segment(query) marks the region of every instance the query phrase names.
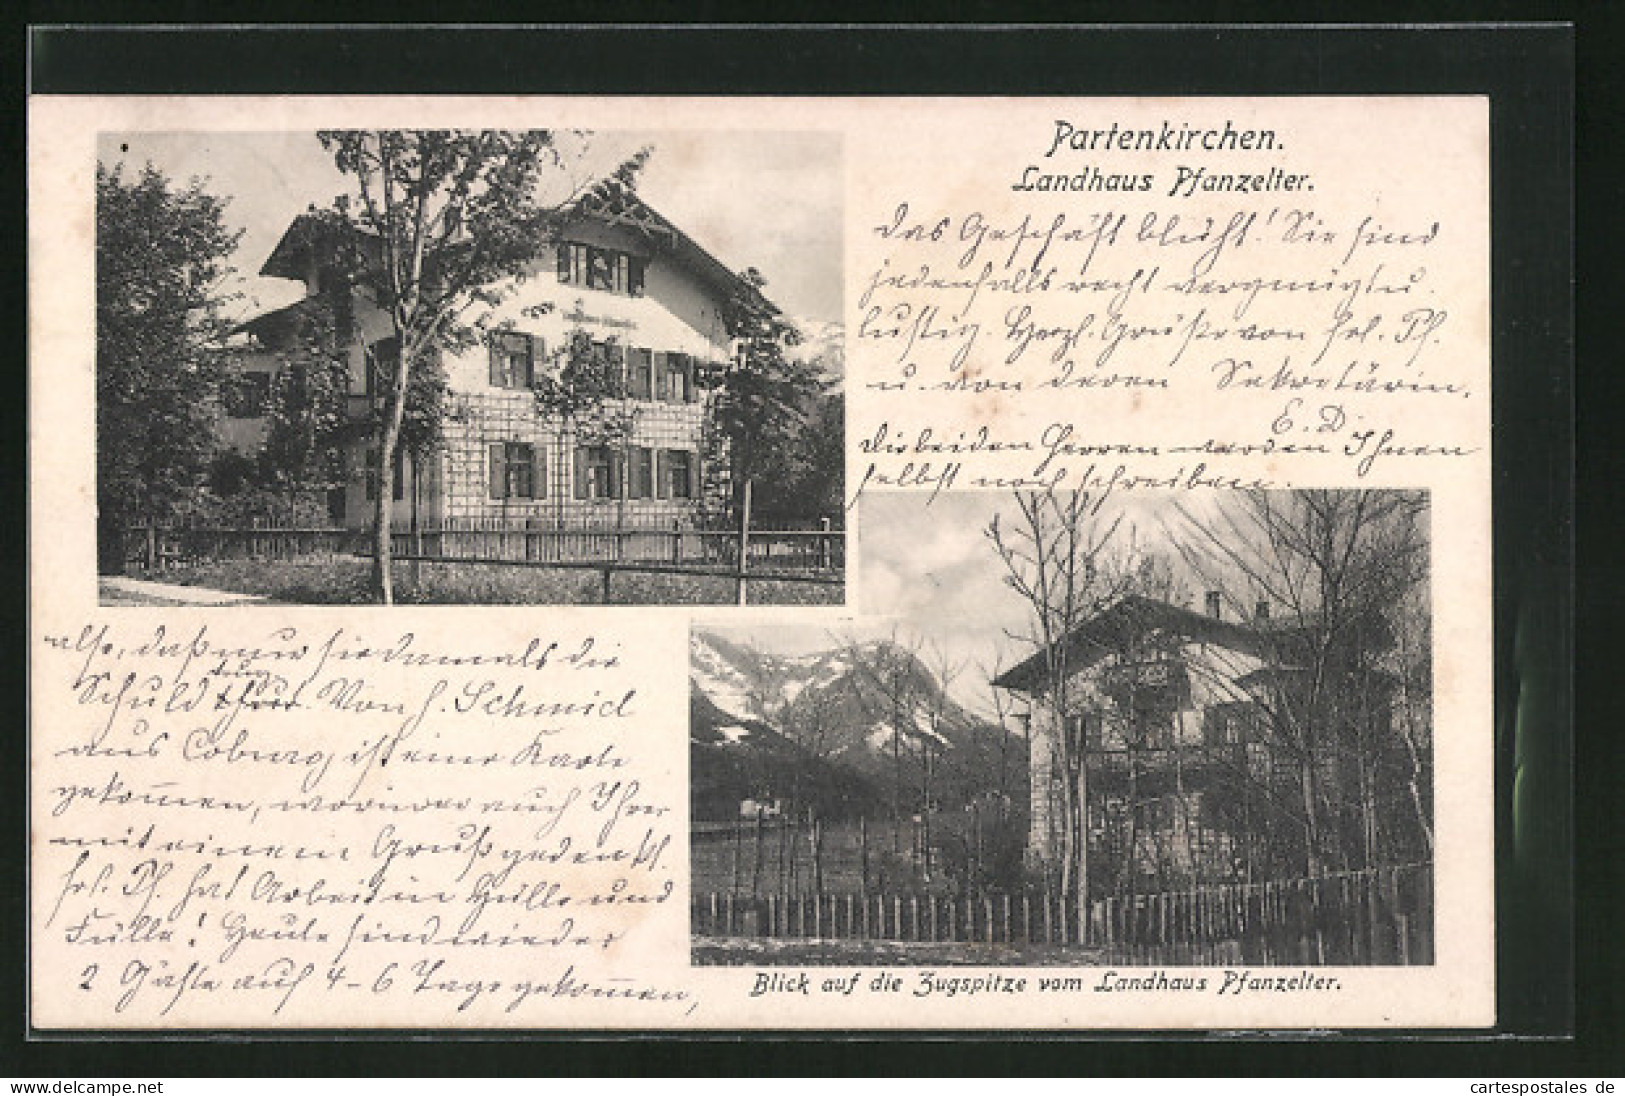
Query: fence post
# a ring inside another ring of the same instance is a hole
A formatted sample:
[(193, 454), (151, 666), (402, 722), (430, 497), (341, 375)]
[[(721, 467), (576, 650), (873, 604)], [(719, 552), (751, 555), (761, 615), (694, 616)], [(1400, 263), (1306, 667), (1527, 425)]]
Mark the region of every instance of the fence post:
[(831, 528), (831, 519), (826, 515), (820, 519), (820, 528), (823, 535), (819, 537), (818, 544), (819, 544), (818, 565), (822, 570), (831, 568), (831, 559), (832, 555), (829, 535)]
[(867, 898), (869, 884), (869, 854), (866, 816), (860, 816), (859, 827), (861, 878), (860, 891)]
[(683, 557), (683, 545), (681, 527), (681, 520), (674, 518), (672, 522), (672, 548), (671, 559), (674, 564), (681, 564)]
[(755, 897), (759, 892), (760, 878), (763, 865), (763, 811), (758, 807), (756, 814), (754, 860), (752, 879), (752, 896)]
[(747, 585), (749, 534), (752, 498), (752, 481), (747, 479), (744, 486), (741, 519), (738, 537), (737, 584), (737, 604), (743, 606), (747, 604)]
[(149, 571), (158, 572), (161, 568), (161, 561), (158, 551), (158, 537), (155, 523), (150, 523), (144, 527), (145, 539), (146, 564)]
[(813, 866), (813, 887), (815, 895), (822, 896), (824, 889), (822, 865), (823, 842), (822, 825), (821, 820), (814, 817), (811, 821), (811, 832), (810, 836)]
[(735, 819), (734, 831), (731, 894), (735, 895), (739, 893), (741, 877), (741, 852), (743, 829), (743, 819)]

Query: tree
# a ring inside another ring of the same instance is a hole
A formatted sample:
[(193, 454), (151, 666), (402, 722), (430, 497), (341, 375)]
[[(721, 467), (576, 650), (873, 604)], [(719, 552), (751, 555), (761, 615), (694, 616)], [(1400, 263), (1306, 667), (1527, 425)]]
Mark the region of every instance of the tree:
[[(757, 269), (749, 267), (741, 276), (743, 286), (731, 297), (724, 310), (726, 328), (739, 347), (733, 360), (700, 371), (698, 382), (713, 392), (708, 402), (708, 468), (726, 468), (731, 488), (731, 506), (739, 506), (745, 483), (753, 484), (753, 508), (762, 513), (805, 512), (806, 506), (797, 493), (808, 473), (802, 458), (808, 451), (805, 428), (829, 386), (816, 364), (792, 359), (787, 353), (802, 341), (796, 327), (764, 301), (760, 292), (766, 281)], [(830, 424), (826, 414), (819, 416), (827, 428)]]
[(857, 702), (871, 720), (879, 719), (889, 731), (888, 739), (891, 756), (890, 802), (893, 854), (900, 853), (900, 835), (903, 812), (905, 740), (916, 741), (922, 737), (916, 719), (926, 694), (918, 656), (922, 643), (917, 639), (905, 644), (901, 633), (895, 626), (887, 639), (867, 644), (851, 641), (846, 648), (847, 658), (854, 671), (850, 679)]
[(524, 277), (556, 233), (557, 213), (538, 204), (537, 189), (544, 170), (560, 163), (551, 132), (380, 130), (376, 131), (324, 131), (317, 135), (340, 171), (355, 181), (356, 195), (340, 197), (335, 209), (354, 229), (347, 242), (349, 272), (391, 322), (394, 338), (393, 374), (384, 378), (372, 585), (381, 603), (392, 603), (391, 538), (395, 457), (402, 441), (411, 389), (443, 349), (466, 349), (477, 340), (477, 329), (464, 318), (471, 305), (499, 303), (505, 283)]
[(348, 296), (330, 288), (297, 315), (289, 346), (280, 355), (280, 367), (275, 371), (266, 408), (267, 430), (258, 458), (257, 477), (263, 486), (282, 498), (284, 520), (298, 522), (300, 510), (314, 507), (317, 493), (343, 484), (343, 442), (353, 428), (348, 415), (349, 370), (346, 352), (352, 333)]
[(102, 569), (122, 569), (124, 531), (133, 523), (171, 518), (196, 496), (212, 456), (227, 323), (221, 312), (227, 299), (221, 288), (240, 235), (223, 223), (224, 201), (207, 193), (199, 180), (179, 189), (149, 164), (135, 179), (125, 177), (123, 164), (97, 166), (96, 285), (97, 490), (99, 559)]
[(1275, 813), (1298, 827), (1297, 867), (1313, 877), (1333, 868), (1364, 868), (1390, 858), (1385, 849), (1431, 851), (1430, 756), (1425, 613), (1416, 600), (1425, 596), (1428, 565), (1425, 495), (1409, 490), (1304, 490), (1285, 492), (1247, 491), (1204, 514), (1178, 507), (1186, 529), (1181, 547), (1188, 565), (1245, 617), (1251, 595), (1279, 607), (1268, 628), (1273, 664), (1265, 677), (1236, 695), (1258, 709), (1257, 731), (1294, 772), (1292, 795), (1283, 798), (1269, 784), (1259, 789)]
[[(997, 514), (984, 531), (1005, 569), (1005, 582), (1026, 602), (1030, 619), (1025, 640), (1036, 647), (1044, 661), (1044, 689), (1033, 699), (1051, 732), (1049, 770), (1059, 778), (1051, 782), (1047, 807), (1052, 824), (1058, 820), (1061, 851), (1057, 868), (1061, 893), (1075, 895), (1078, 910), (1086, 908), (1088, 896), (1088, 844), (1086, 735), (1074, 732), (1073, 674), (1069, 637), (1086, 621), (1119, 597), (1126, 585), (1106, 567), (1106, 552), (1122, 519), (1102, 520), (1089, 492), (1062, 493), (1052, 490), (1015, 493), (1016, 519), (1007, 523)], [(1044, 763), (1035, 755), (1032, 765)]]
[[(559, 431), (557, 460), (566, 467), (572, 436), (576, 444), (607, 447), (614, 455), (616, 480), (627, 474), (627, 448), (636, 427), (637, 411), (626, 400), (629, 391), (623, 349), (614, 339), (596, 341), (583, 329), (572, 330), (556, 362), (556, 369), (538, 376), (532, 393), (538, 408), (544, 415), (557, 417), (564, 428)], [(624, 510), (624, 492), (612, 491)], [(564, 495), (560, 492), (558, 504), (562, 511)]]

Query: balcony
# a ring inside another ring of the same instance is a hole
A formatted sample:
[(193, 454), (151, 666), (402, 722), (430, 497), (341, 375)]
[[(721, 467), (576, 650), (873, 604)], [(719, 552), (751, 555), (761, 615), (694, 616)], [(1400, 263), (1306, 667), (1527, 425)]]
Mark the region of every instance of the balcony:
[(1149, 702), (1172, 708), (1185, 707), (1190, 695), (1189, 673), (1183, 662), (1170, 658), (1155, 658), (1146, 660), (1122, 661), (1104, 668), (1101, 673), (1100, 686), (1103, 692), (1124, 705), (1143, 707)]

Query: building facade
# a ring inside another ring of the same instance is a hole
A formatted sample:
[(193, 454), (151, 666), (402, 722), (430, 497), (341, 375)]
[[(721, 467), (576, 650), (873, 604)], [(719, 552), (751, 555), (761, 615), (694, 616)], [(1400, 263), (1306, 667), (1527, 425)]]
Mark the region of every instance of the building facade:
[[(441, 444), (416, 459), (399, 453), (394, 476), (397, 524), (572, 529), (670, 529), (695, 527), (726, 482), (726, 469), (705, 467), (718, 449), (708, 443), (704, 371), (730, 359), (735, 350), (727, 321), (730, 306), (774, 310), (762, 295), (630, 191), (609, 184), (590, 192), (568, 211), (558, 242), (543, 249), (528, 276), (496, 288), (500, 303), (464, 317), (484, 333), (479, 347), (442, 356), (448, 397)], [(308, 316), (333, 294), (330, 258), (309, 216), (295, 220), (259, 273), (303, 282), (305, 299), (246, 322), (220, 434), (228, 447), (247, 455), (266, 440), (268, 402)], [(358, 423), (378, 420), (378, 377), (390, 375), (397, 351), (389, 318), (356, 289), (345, 289), (350, 337), (345, 350), (349, 416)], [(584, 412), (563, 416), (536, 397), (584, 341), (613, 361), (625, 393)], [(372, 522), (378, 485), (376, 433), (357, 429), (343, 445), (343, 464), (327, 502), (330, 519), (353, 529)]]
[[(1305, 795), (1312, 797), (1323, 829), (1313, 840), (1325, 871), (1404, 860), (1413, 836), (1408, 805), (1398, 802), (1406, 760), (1393, 727), (1391, 678), (1369, 666), (1369, 655), (1382, 646), (1369, 631), (1354, 649), (1309, 652), (1311, 628), (1270, 618), (1262, 602), (1252, 620), (1223, 620), (1217, 595), (1210, 593), (1205, 614), (1145, 597), (1126, 596), (1073, 631), (1059, 650), (1041, 651), (993, 682), (1026, 696), (1030, 705), (1031, 764), (1029, 860), (1053, 865), (1066, 847), (1067, 782), (1074, 782), (1087, 816), (1087, 869), (1092, 894), (1150, 893), (1208, 883), (1248, 882), (1307, 875)], [(1057, 698), (1054, 673), (1063, 666), (1068, 682)], [(1386, 815), (1383, 833), (1372, 829)]]

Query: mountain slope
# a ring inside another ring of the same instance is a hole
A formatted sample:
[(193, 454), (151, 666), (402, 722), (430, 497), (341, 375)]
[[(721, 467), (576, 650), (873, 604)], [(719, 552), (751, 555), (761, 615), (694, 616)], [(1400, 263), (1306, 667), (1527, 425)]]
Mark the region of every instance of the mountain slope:
[(1026, 786), (1026, 743), (957, 705), (913, 652), (886, 641), (853, 644), (797, 657), (775, 655), (711, 632), (696, 632), (691, 639), (691, 752), (696, 789), (705, 788), (709, 810), (717, 810), (745, 783), (751, 788), (738, 796), (808, 798), (808, 787), (817, 787), (820, 801), (845, 813), (878, 805), (914, 812), (929, 798), (938, 809), (959, 808), (975, 797), (999, 792), (1024, 799)]

